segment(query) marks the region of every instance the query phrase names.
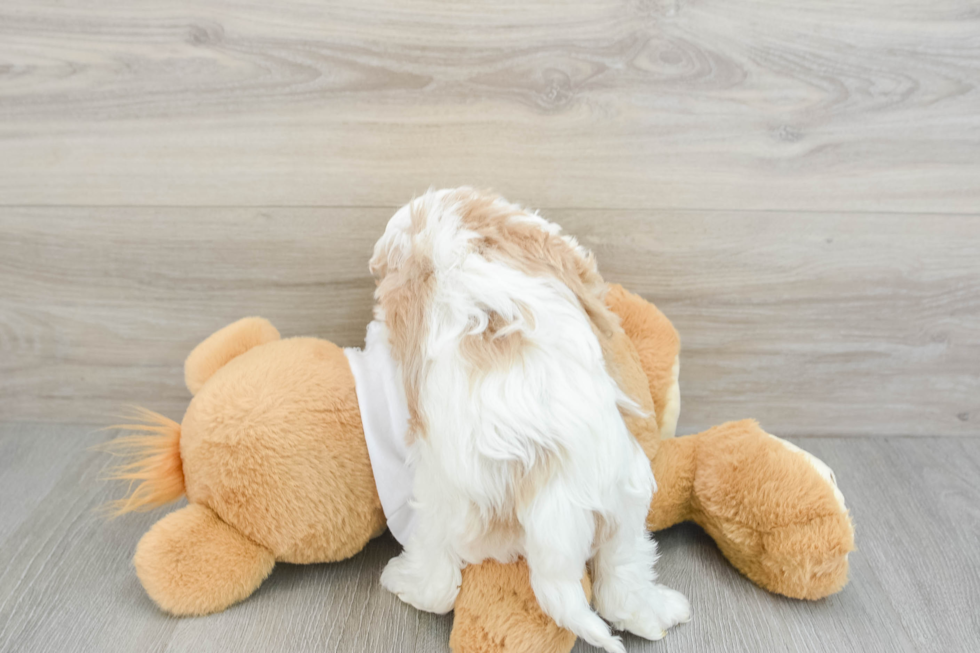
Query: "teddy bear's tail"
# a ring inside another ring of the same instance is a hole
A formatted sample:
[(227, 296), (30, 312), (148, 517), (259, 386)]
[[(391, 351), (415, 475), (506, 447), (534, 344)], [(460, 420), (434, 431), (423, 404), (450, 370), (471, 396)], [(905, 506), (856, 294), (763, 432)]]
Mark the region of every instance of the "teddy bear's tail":
[[(184, 477), (180, 452), (181, 427), (178, 423), (150, 410), (137, 407), (129, 423), (107, 427), (127, 431), (127, 434), (96, 448), (123, 458), (124, 462), (120, 465), (110, 468), (104, 476), (105, 480), (123, 480), (130, 482), (130, 491), (126, 497), (109, 503), (105, 508), (113, 516), (151, 509), (179, 499), (185, 492)], [(195, 348), (185, 361), (185, 381), (192, 394), (196, 394), (217, 371), (232, 360), (253, 348), (280, 339), (280, 335), (273, 325), (263, 318), (249, 317), (233, 323), (214, 333)]]
[(145, 511), (179, 499), (185, 493), (184, 478), (180, 453), (180, 424), (155, 412), (137, 407), (131, 423), (109, 427), (126, 430), (129, 434), (116, 438), (99, 448), (124, 459), (123, 463), (108, 470), (105, 475), (106, 480), (123, 480), (130, 482), (130, 491), (126, 497), (112, 502), (105, 507), (113, 517), (136, 511)]

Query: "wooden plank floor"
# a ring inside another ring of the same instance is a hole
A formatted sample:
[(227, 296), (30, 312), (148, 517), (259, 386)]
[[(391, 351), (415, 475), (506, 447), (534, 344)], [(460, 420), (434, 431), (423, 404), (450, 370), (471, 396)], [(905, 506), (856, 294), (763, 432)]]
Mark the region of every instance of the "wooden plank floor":
[[(384, 563), (399, 550), (387, 533), (349, 561), (328, 565), (280, 565), (253, 597), (219, 615), (177, 620), (161, 614), (143, 592), (128, 561), (140, 536), (164, 511), (106, 522), (92, 511), (121, 490), (97, 480), (106, 456), (86, 449), (108, 435), (73, 425), (9, 424), (0, 427), (0, 638), (2, 653), (169, 651), (219, 651), (445, 652), (452, 619), (417, 612), (385, 592), (377, 582)], [(780, 598), (756, 588), (732, 569), (698, 527), (682, 525), (658, 534), (662, 556), (658, 566), (663, 582), (684, 592), (693, 602), (694, 621), (671, 631), (661, 644), (626, 637), (630, 651), (864, 651), (870, 653), (976, 651), (980, 640), (980, 496), (980, 439), (922, 438), (794, 438), (834, 468), (856, 524), (858, 549), (852, 556), (851, 584), (838, 595), (813, 603)], [(594, 650), (580, 642), (575, 651)]]

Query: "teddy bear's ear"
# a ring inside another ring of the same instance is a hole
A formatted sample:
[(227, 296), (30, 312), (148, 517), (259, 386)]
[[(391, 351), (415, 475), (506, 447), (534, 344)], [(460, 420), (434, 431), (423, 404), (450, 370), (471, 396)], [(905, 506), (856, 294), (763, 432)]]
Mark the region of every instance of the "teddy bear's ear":
[(257, 346), (280, 339), (280, 335), (276, 328), (266, 319), (258, 317), (248, 317), (237, 321), (214, 333), (194, 348), (185, 361), (185, 384), (192, 394), (196, 394), (209, 378), (218, 370), (234, 358)]

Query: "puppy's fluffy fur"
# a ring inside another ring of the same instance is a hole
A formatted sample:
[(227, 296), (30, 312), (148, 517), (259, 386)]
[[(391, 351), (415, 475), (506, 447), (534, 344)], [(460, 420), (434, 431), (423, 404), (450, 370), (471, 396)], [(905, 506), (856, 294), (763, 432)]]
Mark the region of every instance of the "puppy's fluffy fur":
[(553, 224), (498, 197), (465, 188), (429, 193), (397, 211), (377, 245), (370, 265), (378, 280), (376, 319), (386, 325), (391, 352), (403, 373), (409, 411), (419, 524), (402, 554), (390, 562), (382, 575), (383, 586), (422, 610), (444, 613), (452, 609), (464, 565), (492, 558), (507, 562), (524, 555), (529, 565), (533, 590), (543, 610), (560, 625), (608, 651), (623, 651), (622, 644), (589, 606), (580, 582), (586, 563), (591, 559), (597, 611), (615, 626), (655, 640), (668, 628), (690, 616), (685, 597), (654, 582), (655, 546), (644, 526), (655, 484), (649, 462), (626, 427), (621, 413), (637, 407), (621, 390), (606, 365), (603, 348), (619, 325), (602, 300), (605, 288), (591, 254)]

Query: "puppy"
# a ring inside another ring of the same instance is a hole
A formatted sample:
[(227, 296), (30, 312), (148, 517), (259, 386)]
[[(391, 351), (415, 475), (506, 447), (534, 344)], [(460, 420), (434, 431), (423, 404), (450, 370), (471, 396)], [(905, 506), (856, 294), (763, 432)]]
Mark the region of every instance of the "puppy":
[(656, 547), (644, 528), (655, 484), (648, 459), (625, 425), (621, 411), (639, 411), (609, 373), (604, 348), (620, 324), (604, 303), (605, 286), (592, 255), (554, 224), (497, 196), (464, 188), (429, 192), (396, 212), (375, 248), (370, 266), (377, 279), (375, 323), (386, 329), (387, 346), (403, 378), (409, 417), (409, 454), (415, 469), (413, 492), (418, 521), (402, 553), (388, 563), (380, 580), (386, 588), (419, 609), (443, 614), (452, 609), (465, 565), (492, 558), (508, 563), (523, 555), (528, 563), (532, 588), (541, 608), (561, 626), (606, 651), (625, 651), (619, 639), (590, 607), (580, 582), (587, 562), (591, 561), (597, 612), (616, 627), (650, 639), (660, 639), (668, 627), (689, 619), (690, 609), (683, 595), (655, 583)]

